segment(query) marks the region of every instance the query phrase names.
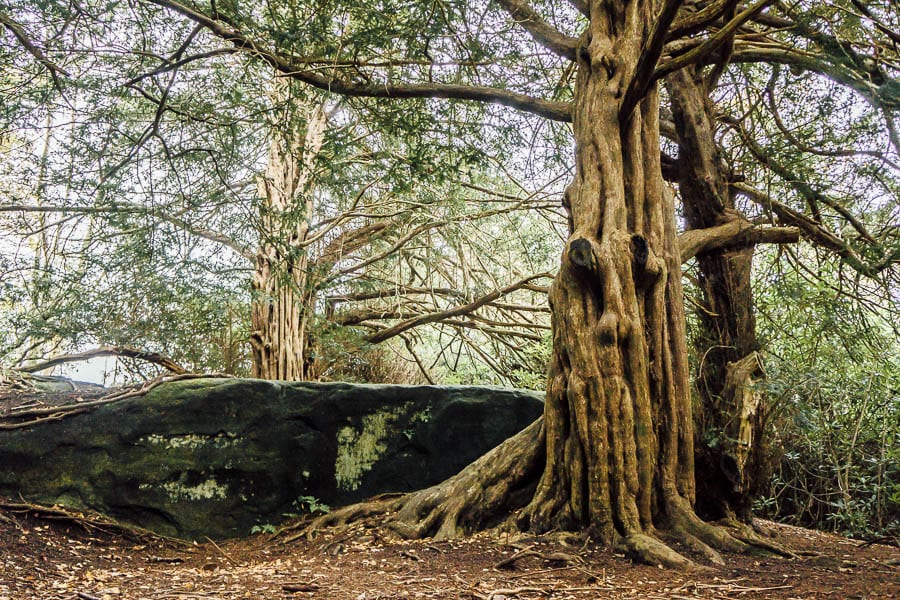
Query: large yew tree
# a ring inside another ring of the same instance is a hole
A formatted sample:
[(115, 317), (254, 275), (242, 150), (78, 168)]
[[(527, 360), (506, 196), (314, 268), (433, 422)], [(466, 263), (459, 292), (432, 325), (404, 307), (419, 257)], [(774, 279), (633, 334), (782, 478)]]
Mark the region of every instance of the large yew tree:
[[(568, 219), (568, 236), (549, 296), (554, 324), (545, 417), (447, 482), (405, 497), (350, 508), (328, 517), (335, 521), (388, 510), (397, 511), (390, 525), (405, 535), (448, 537), (504, 522), (532, 531), (581, 530), (647, 561), (683, 567), (692, 564), (659, 540), (677, 539), (716, 563), (719, 549), (747, 549), (737, 536), (762, 544), (743, 530), (726, 531), (702, 522), (695, 514), (694, 437), (681, 274), (682, 260), (698, 254), (704, 281), (725, 281), (704, 291), (724, 324), (719, 345), (734, 346), (733, 360), (752, 355), (756, 345), (749, 307), (749, 259), (755, 242), (796, 240), (798, 230), (764, 229), (735, 210), (738, 190), (756, 200), (763, 197), (726, 167), (716, 145), (716, 121), (722, 118), (709, 99), (731, 61), (785, 63), (793, 68), (816, 70), (895, 111), (895, 81), (874, 78), (853, 44), (833, 43), (814, 32), (798, 45), (782, 33), (810, 30), (802, 7), (776, 2), (638, 0), (546, 2), (454, 0), (426, 5), (399, 1), (287, 3), (139, 0), (133, 13), (143, 20), (184, 18), (184, 38), (160, 42), (177, 46), (176, 58), (163, 58), (144, 75), (164, 74), (189, 64), (226, 56), (235, 69), (255, 61), (287, 78), (352, 100), (363, 111), (416, 98), (420, 108), (436, 100), (485, 104), (483, 140), (502, 122), (503, 106), (552, 121), (570, 123), (574, 138), (573, 175), (562, 200)], [(732, 420), (752, 379), (751, 362), (730, 368), (736, 378), (720, 416)], [(661, 129), (679, 145), (677, 158), (661, 153), (660, 90), (665, 78), (673, 117)], [(3, 23), (38, 62), (55, 76), (66, 75), (8, 18)], [(816, 228), (766, 198), (761, 202), (786, 222), (815, 238)], [(674, 195), (663, 179), (664, 173), (678, 185), (689, 231), (677, 238)], [(714, 403), (727, 388), (730, 357), (716, 366)], [(833, 57), (815, 61), (809, 42), (834, 49)], [(419, 321), (409, 318), (371, 337), (371, 342)], [(276, 218), (288, 203), (265, 192)], [(751, 151), (767, 169), (772, 162)], [(159, 114), (171, 109), (162, 97)]]
[[(493, 57), (481, 78), (474, 55), (468, 68), (455, 69), (448, 78), (432, 55), (450, 53), (452, 35), (416, 40), (412, 32), (398, 31), (397, 46), (378, 61), (366, 54), (380, 49), (354, 37), (353, 27), (373, 27), (356, 9), (335, 10), (336, 40), (322, 44), (322, 55), (298, 56), (279, 48), (279, 39), (302, 31), (272, 33), (253, 25), (252, 8), (239, 14), (222, 7), (162, 0), (148, 1), (187, 18), (286, 75), (338, 94), (389, 99), (433, 97), (497, 103), (559, 121), (571, 121), (574, 134), (574, 176), (562, 200), (569, 216), (569, 234), (549, 296), (553, 321), (553, 347), (543, 419), (445, 483), (397, 501), (348, 511), (399, 509), (395, 528), (410, 535), (452, 536), (509, 519), (528, 531), (585, 530), (641, 559), (676, 566), (691, 564), (660, 541), (661, 533), (676, 538), (717, 562), (716, 548), (740, 549), (746, 546), (722, 530), (705, 524), (694, 513), (693, 433), (679, 248), (673, 198), (663, 179), (661, 166), (658, 80), (668, 73), (706, 60), (731, 39), (738, 27), (766, 6), (764, 1), (735, 12), (736, 2), (713, 2), (701, 11), (680, 1), (573, 1), (567, 10), (546, 6), (564, 32), (522, 0), (498, 0), (507, 17), (541, 47), (567, 63), (574, 80), (569, 101), (561, 89), (521, 80), (518, 64), (502, 69), (502, 58)], [(480, 28), (483, 35), (500, 28), (501, 15), (490, 12), (479, 21), (465, 5), (453, 5), (459, 14), (442, 13), (441, 19)], [(694, 232), (695, 245), (720, 242), (720, 231)], [(417, 71), (412, 56), (397, 57), (417, 50), (433, 68)], [(473, 55), (485, 53), (492, 40), (468, 41)], [(702, 40), (679, 52), (680, 37)], [(409, 7), (396, 7), (399, 21)], [(715, 24), (706, 38), (696, 36)]]

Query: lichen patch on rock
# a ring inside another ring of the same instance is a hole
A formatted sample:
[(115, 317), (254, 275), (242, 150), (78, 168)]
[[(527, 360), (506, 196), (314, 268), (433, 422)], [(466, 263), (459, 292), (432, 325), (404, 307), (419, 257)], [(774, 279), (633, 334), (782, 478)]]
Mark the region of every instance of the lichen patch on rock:
[(174, 449), (180, 448), (197, 449), (206, 445), (212, 445), (214, 448), (221, 449), (235, 446), (241, 443), (242, 439), (236, 434), (228, 432), (224, 432), (213, 436), (207, 435), (188, 434), (167, 436), (156, 434), (151, 434), (140, 438), (139, 442), (145, 442), (154, 445), (159, 445)]
[(168, 494), (171, 500), (175, 501), (186, 500), (196, 501), (209, 500), (225, 500), (228, 496), (228, 487), (219, 483), (212, 477), (202, 482), (195, 485), (190, 485), (180, 482), (167, 482), (161, 486)]
[(411, 402), (398, 407), (384, 410), (362, 417), (362, 430), (349, 426), (341, 428), (337, 433), (338, 448), (335, 463), (335, 479), (339, 489), (349, 491), (358, 489), (361, 483), (361, 476), (371, 468), (387, 448), (385, 442), (391, 428), (410, 408)]

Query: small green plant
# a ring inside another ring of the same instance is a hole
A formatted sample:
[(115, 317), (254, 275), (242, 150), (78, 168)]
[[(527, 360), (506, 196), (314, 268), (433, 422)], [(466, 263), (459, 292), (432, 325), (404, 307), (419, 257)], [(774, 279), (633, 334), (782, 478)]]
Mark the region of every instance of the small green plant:
[(300, 496), (291, 503), (292, 511), (287, 513), (282, 513), (285, 518), (295, 518), (303, 514), (317, 514), (315, 513), (327, 514), (330, 510), (330, 506), (321, 502), (319, 499), (313, 496)]
[(255, 535), (260, 533), (273, 534), (276, 532), (276, 528), (273, 524), (267, 523), (265, 524), (261, 524), (255, 525), (250, 529), (250, 533)]

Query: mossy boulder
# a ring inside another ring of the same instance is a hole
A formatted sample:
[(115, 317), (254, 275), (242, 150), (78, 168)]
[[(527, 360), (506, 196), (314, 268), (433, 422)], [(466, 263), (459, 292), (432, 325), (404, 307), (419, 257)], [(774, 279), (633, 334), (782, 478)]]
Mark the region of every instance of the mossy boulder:
[(147, 394), (25, 429), (0, 431), (0, 494), (45, 503), (92, 509), (164, 534), (193, 539), (234, 537), (248, 534), (254, 525), (279, 523), (285, 513), (297, 512), (297, 498), (313, 498), (321, 504), (341, 505), (381, 493), (407, 491), (432, 485), (451, 475), (540, 416), (543, 402), (537, 393), (491, 387), (460, 387), (290, 383), (240, 379), (190, 379), (160, 385)]

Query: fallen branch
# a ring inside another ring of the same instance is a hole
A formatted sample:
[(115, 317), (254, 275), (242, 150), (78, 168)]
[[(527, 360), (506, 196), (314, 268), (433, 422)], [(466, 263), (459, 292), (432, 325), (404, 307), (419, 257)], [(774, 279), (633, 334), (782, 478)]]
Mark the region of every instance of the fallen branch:
[(234, 559), (231, 555), (226, 552), (213, 540), (210, 537), (206, 536), (206, 540), (226, 559), (234, 566), (240, 566), (240, 563)]
[(502, 588), (491, 591), (485, 594), (482, 594), (471, 590), (467, 593), (480, 600), (493, 600), (503, 598), (516, 597), (524, 593), (538, 593), (546, 596), (550, 595), (552, 590), (548, 588), (543, 588), (530, 586), (515, 588)]
[(583, 560), (576, 556), (560, 552), (544, 553), (537, 552), (531, 548), (526, 548), (499, 562), (494, 567), (494, 569), (501, 570), (514, 568), (516, 562), (523, 558), (532, 556), (551, 563), (557, 563), (569, 565), (583, 563)]
[(286, 592), (292, 593), (301, 592), (314, 592), (320, 589), (319, 585), (314, 583), (288, 583), (282, 585), (282, 590)]
[(143, 360), (161, 366), (174, 374), (187, 374), (187, 370), (172, 359), (158, 353), (147, 352), (134, 348), (123, 346), (102, 346), (84, 352), (61, 355), (33, 365), (19, 368), (21, 372), (34, 373), (62, 364), (87, 360), (103, 356), (116, 356)]

